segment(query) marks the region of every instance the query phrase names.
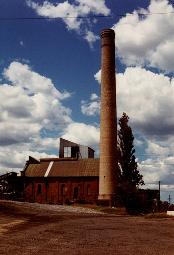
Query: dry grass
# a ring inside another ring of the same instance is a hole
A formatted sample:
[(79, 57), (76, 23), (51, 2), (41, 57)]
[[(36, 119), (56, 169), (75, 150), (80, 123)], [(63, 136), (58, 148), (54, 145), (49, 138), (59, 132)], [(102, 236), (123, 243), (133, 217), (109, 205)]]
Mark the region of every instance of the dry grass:
[[(141, 217), (116, 216), (126, 211), (122, 208), (106, 208), (86, 205), (86, 211), (93, 209), (100, 211), (106, 212), (102, 214), (93, 213), (83, 214), (84, 209), (76, 206), (60, 206), (60, 210), (55, 210), (55, 206), (12, 202), (0, 203), (0, 225), (2, 230), (0, 236), (0, 255), (35, 255), (39, 254), (46, 255), (63, 255), (67, 254), (76, 255), (103, 255), (107, 254), (112, 255), (143, 255), (174, 255), (174, 244), (173, 240), (174, 232), (174, 223), (173, 218), (165, 219), (167, 214), (164, 214), (162, 219), (155, 218), (152, 220)], [(162, 215), (155, 214), (153, 217), (162, 217)], [(5, 208), (3, 210), (3, 204)]]
[(148, 219), (161, 219), (168, 218), (172, 218), (173, 216), (166, 215), (168, 214), (164, 212), (162, 213), (153, 213), (155, 214), (151, 213), (146, 215), (145, 218)]
[(126, 208), (122, 207), (115, 208), (111, 208), (107, 207), (99, 206), (92, 204), (81, 204), (83, 205), (78, 204), (74, 204), (74, 206), (79, 207), (88, 208), (96, 210), (96, 211), (108, 214), (117, 215), (127, 215)]

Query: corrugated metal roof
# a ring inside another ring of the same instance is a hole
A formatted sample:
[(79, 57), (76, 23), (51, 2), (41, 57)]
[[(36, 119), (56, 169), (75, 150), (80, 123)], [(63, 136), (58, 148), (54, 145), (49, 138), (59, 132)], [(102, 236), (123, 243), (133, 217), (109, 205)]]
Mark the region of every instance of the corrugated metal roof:
[(29, 164), (25, 171), (25, 176), (30, 177), (40, 177), (44, 176), (45, 173), (48, 167), (50, 162), (43, 162), (39, 164)]
[[(66, 177), (91, 176), (99, 176), (99, 159), (94, 159), (90, 158), (92, 159), (82, 159), (70, 161), (71, 160), (64, 160), (54, 161), (48, 175), (48, 177)], [(29, 164), (25, 172), (25, 176), (32, 177), (42, 177), (44, 176), (51, 161), (41, 161), (40, 164)]]

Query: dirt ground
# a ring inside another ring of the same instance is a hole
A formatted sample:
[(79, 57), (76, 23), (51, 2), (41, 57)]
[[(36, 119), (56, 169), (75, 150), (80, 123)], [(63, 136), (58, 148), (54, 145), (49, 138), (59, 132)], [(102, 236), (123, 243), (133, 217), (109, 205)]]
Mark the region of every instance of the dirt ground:
[(126, 255), (174, 255), (174, 218), (152, 219), (147, 219), (143, 216), (139, 217), (122, 216), (107, 214), (100, 214), (92, 210), (70, 207), (66, 207), (23, 203), (11, 202), (6, 202), (0, 201), (0, 255), (27, 255), (44, 254), (42, 255), (59, 254), (69, 255), (80, 254), (86, 255), (94, 254), (107, 255), (111, 254)]

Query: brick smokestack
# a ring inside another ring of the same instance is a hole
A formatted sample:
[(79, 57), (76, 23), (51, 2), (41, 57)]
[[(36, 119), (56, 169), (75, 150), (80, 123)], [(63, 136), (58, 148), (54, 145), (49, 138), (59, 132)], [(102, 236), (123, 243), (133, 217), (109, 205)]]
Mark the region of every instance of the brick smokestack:
[(99, 181), (99, 195), (98, 199), (110, 205), (112, 204), (115, 192), (117, 181), (116, 183), (117, 159), (116, 151), (117, 141), (117, 127), (116, 120), (117, 122), (116, 113), (116, 90), (115, 67), (115, 34), (114, 30), (110, 29), (106, 29), (101, 32), (101, 101), (100, 124), (100, 158)]

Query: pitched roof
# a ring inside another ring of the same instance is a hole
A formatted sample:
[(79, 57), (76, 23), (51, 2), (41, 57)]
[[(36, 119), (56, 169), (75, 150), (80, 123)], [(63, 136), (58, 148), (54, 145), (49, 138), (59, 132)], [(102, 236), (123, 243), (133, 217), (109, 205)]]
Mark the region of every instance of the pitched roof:
[(39, 164), (32, 164), (34, 163), (29, 164), (25, 171), (25, 176), (32, 177), (40, 177), (44, 176), (47, 169), (49, 165), (49, 162), (43, 162)]
[(47, 159), (47, 162), (45, 158), (44, 160), (41, 159), (39, 164), (34, 164), (32, 163), (28, 165), (25, 171), (25, 176), (30, 177), (45, 177), (43, 176), (50, 177), (70, 177), (95, 176), (99, 176), (99, 159), (95, 159), (92, 158), (88, 159), (68, 160), (64, 159), (63, 160), (59, 159)]

